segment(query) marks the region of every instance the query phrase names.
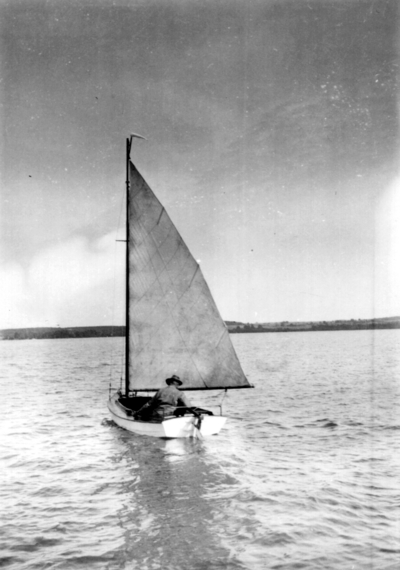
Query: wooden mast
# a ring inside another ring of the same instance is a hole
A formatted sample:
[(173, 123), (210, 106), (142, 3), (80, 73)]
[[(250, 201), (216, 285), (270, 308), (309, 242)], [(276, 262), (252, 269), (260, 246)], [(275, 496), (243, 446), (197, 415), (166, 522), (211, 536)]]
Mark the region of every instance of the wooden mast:
[(125, 396), (129, 397), (129, 210), (130, 188), (130, 152), (132, 140), (132, 137), (126, 139), (126, 299), (125, 301), (126, 305), (125, 338)]
[(127, 398), (129, 395), (129, 336), (130, 332), (129, 313), (129, 225), (130, 203), (130, 154), (133, 138), (137, 138), (146, 140), (144, 137), (136, 133), (131, 133), (129, 137), (126, 140), (126, 301), (125, 350), (125, 394)]

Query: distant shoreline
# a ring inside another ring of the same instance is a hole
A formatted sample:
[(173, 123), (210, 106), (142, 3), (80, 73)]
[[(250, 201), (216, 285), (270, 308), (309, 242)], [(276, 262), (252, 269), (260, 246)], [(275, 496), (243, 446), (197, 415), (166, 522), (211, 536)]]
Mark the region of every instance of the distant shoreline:
[(290, 322), (286, 321), (275, 323), (258, 323), (254, 324), (231, 321), (226, 321), (229, 332), (234, 333), (284, 332), (326, 331), (351, 330), (395, 329), (400, 329), (400, 317), (387, 317), (389, 318), (339, 320), (331, 321), (299, 322)]
[[(245, 323), (234, 321), (225, 321), (229, 332), (233, 334), (240, 333), (299, 332), (353, 330), (390, 329), (400, 329), (400, 317), (389, 317), (387, 318), (325, 321), (309, 322), (290, 322), (286, 321), (275, 323)], [(125, 337), (125, 326), (92, 326), (90, 327), (43, 327), (8, 329), (0, 330), (0, 340), (50, 339), (67, 338), (113, 337)]]

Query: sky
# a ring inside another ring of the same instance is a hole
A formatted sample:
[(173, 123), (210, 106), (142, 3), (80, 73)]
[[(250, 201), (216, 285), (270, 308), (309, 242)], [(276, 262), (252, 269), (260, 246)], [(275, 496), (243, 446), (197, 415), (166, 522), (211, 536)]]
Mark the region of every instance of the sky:
[(245, 322), (311, 321), (400, 316), (400, 201), (398, 96), (399, 12), (397, 0), (98, 0), (0, 1), (0, 328), (39, 326), (77, 326), (122, 324), (124, 319), (124, 244), (115, 240), (124, 238), (125, 138), (133, 131), (146, 137), (146, 141), (135, 139), (131, 155), (138, 169), (160, 199), (202, 269), (223, 318)]

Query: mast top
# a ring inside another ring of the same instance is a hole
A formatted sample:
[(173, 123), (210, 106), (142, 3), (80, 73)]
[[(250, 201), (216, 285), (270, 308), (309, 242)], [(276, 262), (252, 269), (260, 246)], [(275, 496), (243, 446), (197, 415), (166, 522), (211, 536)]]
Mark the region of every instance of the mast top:
[(127, 163), (129, 162), (130, 156), (130, 152), (132, 144), (132, 139), (134, 138), (138, 138), (143, 140), (147, 140), (146, 138), (136, 133), (130, 133), (129, 138), (127, 138)]
[(136, 133), (131, 133), (130, 136), (130, 140), (132, 140), (132, 138), (139, 138), (144, 140), (148, 140), (146, 138)]

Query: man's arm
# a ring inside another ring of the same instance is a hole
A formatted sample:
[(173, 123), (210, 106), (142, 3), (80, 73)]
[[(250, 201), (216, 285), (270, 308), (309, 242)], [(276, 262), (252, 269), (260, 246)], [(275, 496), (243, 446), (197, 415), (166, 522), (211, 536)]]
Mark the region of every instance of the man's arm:
[(188, 407), (192, 407), (192, 405), (191, 403), (184, 393), (181, 392), (179, 398), (178, 403), (183, 406)]

